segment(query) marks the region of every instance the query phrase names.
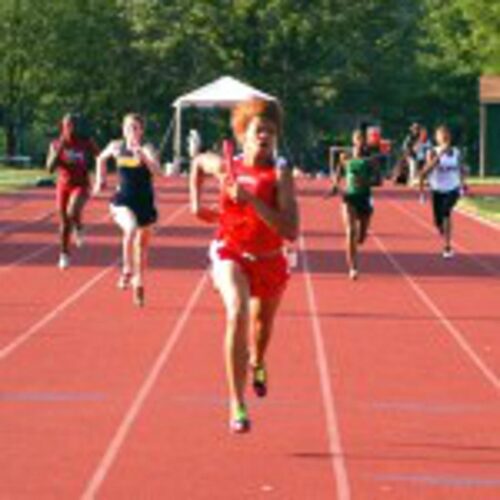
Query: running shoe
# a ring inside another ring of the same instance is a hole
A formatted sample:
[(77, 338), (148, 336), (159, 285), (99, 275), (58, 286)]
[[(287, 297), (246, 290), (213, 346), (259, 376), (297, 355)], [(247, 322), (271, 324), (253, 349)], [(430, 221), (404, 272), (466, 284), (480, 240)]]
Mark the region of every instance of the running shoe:
[(239, 434), (249, 432), (251, 426), (247, 411), (245, 405), (239, 405), (236, 410), (232, 416), (229, 424), (230, 430), (233, 433)]
[(132, 277), (132, 274), (129, 272), (122, 272), (119, 278), (117, 283), (117, 287), (122, 290), (123, 290), (127, 289), (130, 285)]
[(83, 247), (84, 243), (84, 233), (82, 228), (75, 228), (73, 233), (74, 237), (74, 241), (77, 248), (79, 248)]
[(143, 307), (145, 303), (145, 293), (144, 286), (140, 285), (133, 287), (133, 298), (134, 304), (138, 306), (139, 307)]
[(69, 259), (69, 255), (66, 253), (61, 253), (59, 257), (58, 265), (59, 269), (64, 270), (68, 268), (70, 263)]
[(260, 364), (252, 367), (253, 369), (253, 388), (255, 393), (257, 397), (265, 397), (267, 394), (267, 372), (266, 368), (264, 364)]
[(454, 251), (450, 248), (445, 248), (442, 254), (442, 257), (445, 259), (450, 259), (454, 257)]
[(357, 280), (358, 278), (358, 270), (354, 268), (353, 268), (349, 270), (349, 279), (353, 280)]

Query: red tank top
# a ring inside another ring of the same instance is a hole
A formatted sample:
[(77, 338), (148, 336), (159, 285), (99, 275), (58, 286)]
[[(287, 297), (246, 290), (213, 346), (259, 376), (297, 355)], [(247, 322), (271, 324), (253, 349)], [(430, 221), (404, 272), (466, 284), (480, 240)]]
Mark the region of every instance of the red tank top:
[[(227, 246), (241, 252), (247, 252), (256, 255), (272, 252), (283, 246), (283, 238), (272, 228), (261, 219), (253, 207), (247, 203), (235, 203), (223, 191), (221, 198), (221, 211), (220, 224), (217, 237), (225, 242)], [(233, 167), (234, 177), (239, 184), (272, 208), (277, 208), (277, 178), (275, 165), (261, 166), (245, 166), (242, 159), (234, 159)]]
[[(94, 142), (90, 140), (75, 139), (65, 145), (58, 157), (56, 166), (59, 176), (59, 182), (64, 184), (79, 185), (87, 186), (89, 182), (88, 171), (88, 164), (89, 158), (95, 157), (99, 152), (97, 147)], [(59, 146), (60, 140), (56, 139), (52, 144), (56, 150)]]

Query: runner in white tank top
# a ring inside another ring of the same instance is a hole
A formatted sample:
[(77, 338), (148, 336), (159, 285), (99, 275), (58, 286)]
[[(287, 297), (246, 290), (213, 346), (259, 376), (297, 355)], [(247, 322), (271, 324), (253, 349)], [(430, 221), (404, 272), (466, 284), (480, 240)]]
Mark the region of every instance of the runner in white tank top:
[(422, 194), (425, 179), (427, 176), (431, 191), (434, 222), (443, 239), (444, 248), (442, 254), (444, 258), (451, 258), (454, 254), (451, 246), (452, 228), (451, 216), (453, 209), (459, 198), (461, 190), (464, 184), (464, 171), (460, 152), (458, 148), (452, 146), (452, 139), (450, 130), (445, 126), (440, 126), (435, 133), (437, 146), (428, 153), (426, 165), (421, 173), (420, 182), (420, 189)]

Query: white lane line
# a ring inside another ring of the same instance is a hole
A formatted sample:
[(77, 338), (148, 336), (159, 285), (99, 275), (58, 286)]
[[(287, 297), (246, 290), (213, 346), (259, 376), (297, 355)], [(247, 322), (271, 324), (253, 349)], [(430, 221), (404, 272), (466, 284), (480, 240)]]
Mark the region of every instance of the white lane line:
[[(454, 241), (455, 247), (463, 253), (485, 271), (489, 274), (493, 274), (495, 276), (500, 276), (500, 271), (491, 265), (477, 257), (466, 247)], [(413, 213), (402, 205), (395, 202), (390, 202), (392, 206), (402, 213), (403, 213), (411, 218), (422, 227), (428, 230), (428, 232), (435, 234), (436, 233), (432, 225)]]
[[(46, 253), (52, 249), (58, 246), (58, 243), (50, 243), (44, 245), (40, 248), (26, 255), (15, 260), (8, 264), (0, 266), (0, 275), (24, 263), (29, 262)], [(110, 218), (109, 213), (94, 222), (100, 223)]]
[(491, 383), (496, 390), (500, 390), (500, 380), (496, 373), (490, 369), (467, 341), (464, 336), (460, 331), (446, 316), (433, 301), (430, 297), (405, 270), (393, 256), (378, 236), (372, 235), (373, 239), (392, 265), (403, 277), (420, 299), (434, 315), (466, 355), (487, 380)]
[[(4, 206), (0, 206), (0, 215), (7, 214), (28, 207), (28, 208), (38, 204), (38, 200), (30, 195), (33, 194), (38, 194), (38, 193), (27, 191), (20, 193), (10, 193), (10, 204)], [(39, 194), (43, 195), (43, 191)], [(52, 207), (54, 204), (52, 201)], [(34, 205), (30, 205), (31, 202)]]
[(25, 343), (42, 329), (46, 325), (50, 322), (69, 306), (75, 302), (91, 288), (102, 278), (116, 266), (120, 259), (116, 259), (113, 263), (100, 272), (87, 282), (68, 298), (61, 303), (54, 309), (46, 315), (22, 334), (16, 337), (15, 339), (0, 350), (0, 361), (4, 360), (9, 355)]
[(44, 222), (50, 219), (55, 212), (54, 210), (51, 210), (32, 220), (21, 222), (12, 223), (5, 226), (0, 226), (0, 235), (8, 233), (12, 233), (24, 227), (34, 225), (40, 222)]
[(462, 208), (458, 207), (456, 210), (463, 216), (471, 219), (485, 226), (493, 229), (497, 231), (500, 231), (500, 224), (490, 221), (471, 212)]
[(319, 373), (322, 397), (327, 427), (327, 431), (329, 440), (329, 450), (331, 457), (331, 464), (336, 483), (337, 495), (337, 500), (349, 500), (351, 495), (349, 482), (340, 432), (336, 406), (330, 381), (330, 372), (323, 338), (323, 334), (319, 317), (317, 304), (312, 281), (305, 240), (302, 235), (299, 240), (299, 248), (301, 249), (304, 275), (305, 280), (316, 355), (316, 361)]
[[(5, 358), (25, 343), (45, 326), (58, 316), (62, 312), (75, 302), (116, 266), (121, 258), (116, 259), (103, 270), (88, 281), (67, 299), (62, 302), (31, 327), (8, 344), (0, 349), (0, 361), (4, 360)], [(187, 209), (187, 205), (183, 205), (171, 214), (163, 223), (168, 223), (176, 218)]]
[(204, 273), (190, 297), (188, 302), (181, 315), (174, 326), (155, 362), (140, 387), (125, 415), (86, 487), (81, 500), (90, 500), (95, 498), (98, 491), (105, 479), (137, 418), (154, 386), (166, 364), (173, 350), (180, 338), (185, 326), (191, 315), (208, 281), (208, 275)]
[(0, 266), (0, 275), (26, 262), (32, 261), (37, 258), (37, 257), (46, 253), (50, 250), (57, 246), (56, 244), (47, 244), (40, 248), (6, 265)]

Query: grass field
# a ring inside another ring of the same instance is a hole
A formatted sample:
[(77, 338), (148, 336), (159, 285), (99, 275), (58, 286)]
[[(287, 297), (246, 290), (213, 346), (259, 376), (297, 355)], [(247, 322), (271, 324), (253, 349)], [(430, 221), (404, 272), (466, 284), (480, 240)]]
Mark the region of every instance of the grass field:
[(490, 184), (496, 185), (500, 184), (500, 177), (496, 176), (492, 177), (487, 177), (483, 178), (479, 177), (467, 177), (467, 183), (471, 185), (492, 185)]
[[(55, 178), (49, 174), (43, 168), (33, 168), (25, 169), (6, 167), (0, 165), (0, 193), (4, 193), (13, 192), (22, 189), (36, 186), (42, 180), (50, 180)], [(477, 215), (495, 222), (500, 222), (500, 196), (475, 196), (464, 198), (460, 201), (460, 207)], [(476, 177), (468, 178), (468, 184), (473, 185), (500, 184), (500, 177), (495, 177), (483, 179)]]
[(459, 207), (462, 208), (488, 220), (495, 222), (500, 222), (500, 196), (475, 196), (461, 199), (459, 203)]
[[(471, 197), (462, 198), (459, 203), (459, 207), (474, 214), (494, 222), (500, 222), (500, 196), (485, 196), (475, 195)], [(484, 178), (476, 177), (467, 177), (467, 183), (471, 186), (496, 185), (500, 185), (500, 177), (488, 177)]]
[(0, 164), (0, 193), (4, 193), (16, 191), (20, 189), (37, 186), (35, 185), (42, 180), (48, 180), (53, 179), (53, 176), (49, 175), (46, 170), (39, 168), (14, 168), (2, 166)]

